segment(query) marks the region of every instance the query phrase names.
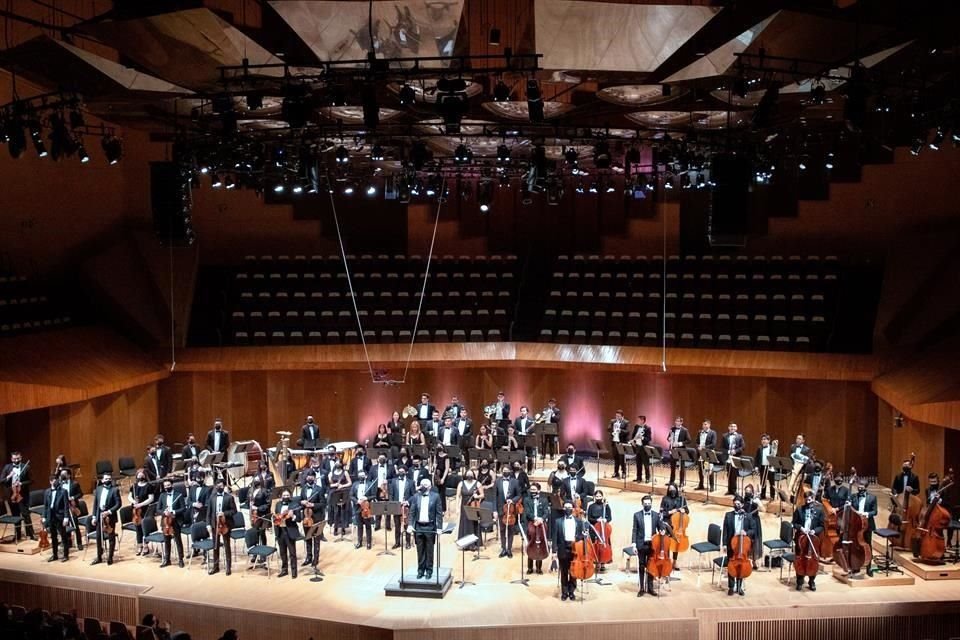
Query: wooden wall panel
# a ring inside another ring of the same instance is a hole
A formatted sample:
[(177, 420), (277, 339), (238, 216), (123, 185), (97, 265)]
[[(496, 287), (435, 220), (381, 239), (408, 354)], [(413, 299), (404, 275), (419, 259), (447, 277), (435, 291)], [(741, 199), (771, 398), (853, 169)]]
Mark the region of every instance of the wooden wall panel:
[(936, 472), (942, 475), (945, 469), (945, 428), (918, 422), (905, 418), (902, 427), (895, 427), (893, 422), (894, 410), (888, 403), (878, 399), (876, 421), (879, 442), (878, 455), (879, 481), (884, 484), (890, 483), (894, 475), (900, 470), (902, 462), (911, 452), (916, 453), (915, 471), (921, 478), (921, 485), (926, 487), (926, 477), (929, 472)]
[(23, 453), (24, 459), (30, 459), (33, 471), (34, 485), (33, 489), (43, 489), (48, 486), (46, 476), (52, 465), (53, 458), (49, 455), (50, 443), (50, 431), (49, 427), (50, 409), (38, 409), (6, 415), (5, 444), (2, 461), (9, 462), (9, 453), (15, 451)]

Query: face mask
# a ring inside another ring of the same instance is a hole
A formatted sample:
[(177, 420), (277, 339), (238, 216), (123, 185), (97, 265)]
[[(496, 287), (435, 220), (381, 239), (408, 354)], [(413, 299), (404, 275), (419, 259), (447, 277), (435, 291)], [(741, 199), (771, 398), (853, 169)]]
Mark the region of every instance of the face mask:
[(653, 505), (645, 503), (643, 506), (643, 510), (646, 512), (650, 512)]
[(567, 451), (568, 455), (572, 455), (575, 453), (575, 449), (568, 449)]
[(419, 490), (421, 494), (425, 494), (428, 492), (428, 488), (426, 487), (421, 487)]
[(535, 498), (539, 496), (539, 491), (531, 491), (531, 493), (530, 495)]
[(468, 475), (466, 479), (469, 481), (473, 481), (474, 480), (474, 476), (470, 475)]
[(284, 505), (289, 504), (290, 500), (289, 498), (284, 498), (282, 501)]
[(910, 471), (910, 467), (906, 466), (902, 467), (903, 474), (908, 474)]
[(573, 511), (573, 509), (571, 508), (565, 508), (564, 511), (567, 516), (572, 515)]
[(669, 490), (669, 494), (673, 497), (676, 496), (677, 492), (677, 490), (672, 488)]
[(336, 471), (342, 471), (343, 467), (341, 465), (337, 465), (335, 468)]

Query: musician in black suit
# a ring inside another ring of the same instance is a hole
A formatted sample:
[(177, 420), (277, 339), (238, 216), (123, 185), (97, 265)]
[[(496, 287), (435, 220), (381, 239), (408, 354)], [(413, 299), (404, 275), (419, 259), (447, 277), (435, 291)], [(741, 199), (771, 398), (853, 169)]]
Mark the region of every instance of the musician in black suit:
[(530, 484), (529, 476), (524, 469), (523, 464), (519, 461), (514, 461), (512, 465), (512, 471), (513, 477), (517, 480), (519, 491), (521, 496), (525, 496), (529, 490)]
[(497, 395), (497, 400), (493, 405), (494, 409), (490, 416), (491, 424), (495, 424), (502, 431), (506, 430), (507, 426), (511, 423), (510, 416), (510, 403), (506, 402), (504, 392), (500, 391)]
[(518, 483), (508, 467), (504, 467), (500, 478), (495, 481), (495, 505), (499, 526), (499, 534), (501, 545), (501, 551), (498, 557), (512, 557), (512, 546), (516, 525), (507, 525), (503, 516), (505, 505), (509, 503), (515, 507), (522, 502)]
[(441, 427), (436, 433), (437, 443), (444, 446), (458, 446), (460, 438), (457, 428), (454, 426), (452, 417), (444, 417)]
[[(370, 468), (369, 476), (371, 480), (376, 486), (377, 490), (375, 499), (379, 501), (385, 501), (389, 500), (389, 484), (394, 477), (396, 472), (392, 463), (388, 461), (386, 455), (380, 454), (376, 462)], [(375, 530), (380, 530), (382, 517), (378, 516), (375, 521)], [(388, 516), (385, 527), (389, 531), (391, 528), (391, 520)]]
[(843, 478), (842, 474), (834, 475), (833, 483), (825, 488), (825, 496), (834, 509), (841, 509), (850, 499), (850, 491)]
[(754, 465), (758, 472), (761, 480), (759, 498), (764, 500), (768, 493), (772, 501), (775, 497), (775, 485), (773, 476), (768, 467), (768, 459), (774, 455), (773, 446), (769, 435), (765, 433), (761, 435), (760, 444), (755, 453), (754, 460)]
[[(515, 436), (518, 438), (529, 435), (533, 437), (534, 425), (534, 419), (529, 415), (527, 406), (520, 406), (520, 416), (513, 422)], [(525, 446), (526, 460), (526, 466), (528, 473), (532, 471), (535, 458), (535, 447), (531, 446)]]
[(457, 418), (454, 419), (454, 425), (457, 430), (458, 434), (460, 440), (464, 440), (471, 441), (473, 434), (473, 422), (469, 415), (469, 411), (466, 407), (462, 407)]
[(609, 442), (614, 461), (614, 479), (619, 479), (621, 472), (626, 476), (626, 470), (623, 456), (619, 450), (618, 445), (627, 443), (629, 428), (629, 423), (624, 417), (624, 411), (621, 409), (616, 409), (615, 416), (609, 423), (607, 429), (609, 436)]
[[(59, 559), (63, 562), (67, 561), (69, 557), (70, 538), (65, 529), (70, 522), (68, 515), (68, 495), (65, 489), (60, 487), (59, 476), (54, 474), (49, 477), (50, 487), (44, 491), (42, 521), (42, 526), (49, 531), (52, 554), (48, 561), (51, 562)], [(62, 558), (58, 558), (58, 547), (62, 543)]]
[(214, 423), (214, 427), (209, 431), (206, 438), (206, 449), (212, 452), (218, 452), (225, 453), (229, 445), (230, 441), (229, 433), (223, 427), (222, 419), (216, 419)]
[[(248, 503), (251, 529), (256, 532), (256, 544), (266, 545), (267, 541), (266, 531), (269, 526), (269, 519), (272, 493), (264, 488), (262, 480), (259, 476), (255, 476), (248, 491)], [(250, 562), (263, 562), (263, 557), (251, 555)]]
[(198, 460), (201, 449), (196, 443), (196, 439), (193, 433), (187, 433), (187, 441), (181, 451), (181, 458), (186, 467), (190, 460)]
[(895, 497), (906, 491), (915, 495), (919, 495), (920, 491), (920, 479), (913, 471), (913, 462), (909, 459), (905, 459), (902, 466), (901, 473), (894, 476), (891, 485), (891, 494)]
[(171, 449), (165, 443), (165, 438), (163, 434), (156, 434), (154, 441), (154, 445), (156, 449), (154, 453), (155, 457), (159, 460), (162, 471), (161, 477), (165, 476), (173, 471), (173, 457)]
[(419, 487), (421, 481), (425, 478), (429, 479), (431, 475), (429, 470), (423, 463), (422, 457), (418, 454), (415, 454), (412, 459), (412, 467), (408, 470), (408, 474), (415, 487)]
[[(213, 566), (207, 572), (212, 575), (219, 572), (220, 563), (221, 545), (225, 550), (225, 574), (229, 576), (231, 572), (232, 557), (231, 548), (230, 530), (233, 525), (233, 518), (237, 511), (236, 501), (233, 496), (225, 491), (225, 482), (221, 479), (217, 479), (215, 490), (209, 497), (206, 509), (207, 521), (214, 542), (213, 555)], [(218, 521), (222, 515), (228, 529), (222, 535), (218, 530)]]
[[(857, 485), (857, 492), (849, 501), (853, 508), (861, 515), (867, 517), (867, 526), (863, 533), (864, 540), (869, 548), (872, 549), (872, 535), (876, 528), (875, 517), (877, 513), (877, 501), (876, 496), (867, 493), (868, 481), (863, 478), (859, 478)], [(869, 577), (873, 577), (872, 562), (872, 553), (868, 553), (866, 559), (866, 572)]]
[[(549, 542), (552, 522), (550, 516), (550, 506), (548, 500), (541, 492), (541, 486), (539, 482), (532, 482), (528, 495), (523, 500), (523, 526), (545, 524), (544, 536)], [(528, 564), (527, 573), (533, 573), (542, 574), (542, 560), (535, 561), (528, 557)]]
[(573, 473), (576, 468), (576, 475), (581, 476), (585, 475), (585, 469), (584, 458), (577, 453), (576, 447), (573, 442), (569, 442), (566, 448), (566, 452), (559, 459), (565, 463), (568, 472)]
[(150, 446), (147, 450), (143, 463), (142, 468), (149, 482), (155, 482), (166, 475), (163, 468), (161, 460), (157, 455), (157, 450), (155, 446)]
[(452, 395), (450, 402), (445, 408), (444, 413), (444, 417), (450, 416), (456, 423), (459, 417), (461, 412), (464, 408), (462, 404), (461, 404), (457, 395)]
[[(107, 564), (112, 566), (116, 543), (116, 535), (117, 515), (121, 507), (121, 497), (118, 489), (113, 486), (112, 477), (108, 472), (102, 475), (101, 485), (94, 491), (92, 515), (90, 522), (96, 531), (97, 557), (91, 564), (95, 565), (101, 563), (103, 559), (104, 535), (108, 538)], [(110, 534), (105, 534), (103, 524), (108, 521), (112, 530)]]
[(185, 514), (183, 520), (188, 526), (198, 522), (207, 522), (207, 506), (211, 492), (211, 488), (205, 485), (202, 477), (189, 477), (187, 483), (187, 492), (186, 501), (189, 508)]
[(438, 410), (434, 410), (431, 418), (427, 422), (423, 423), (422, 428), (423, 430), (431, 441), (436, 439), (438, 437), (443, 426), (443, 421), (440, 413)]
[(421, 393), (421, 401), (416, 406), (416, 412), (415, 417), (423, 424), (432, 419), (435, 413), (437, 413), (437, 408), (430, 403), (430, 394), (426, 393)]
[[(322, 486), (316, 483), (316, 478), (314, 473), (308, 471), (305, 483), (299, 489), (297, 500), (301, 509), (308, 508), (312, 509), (314, 522), (323, 521), (324, 507), (324, 500), (322, 494)], [(314, 538), (305, 538), (305, 558), (303, 562), (303, 566), (311, 565), (316, 566), (319, 554), (319, 541)], [(302, 519), (304, 515), (302, 511), (298, 514)]]
[(558, 463), (558, 472), (554, 476), (553, 480), (558, 484), (560, 495), (565, 499), (569, 499), (575, 503), (577, 497), (581, 497), (585, 490), (585, 482), (583, 477), (578, 474), (579, 469), (575, 466), (567, 469), (565, 464), (562, 466)]
[(78, 550), (83, 550), (83, 533), (81, 529), (77, 514), (70, 508), (75, 505), (80, 514), (84, 513), (85, 506), (83, 502), (83, 492), (79, 482), (73, 480), (72, 471), (68, 468), (62, 468), (59, 474), (61, 487), (67, 495), (68, 503), (68, 508), (67, 515), (71, 522), (70, 528), (72, 527), (76, 542), (76, 546)]
[[(792, 522), (796, 544), (795, 551), (799, 556), (799, 540), (801, 536), (823, 536), (825, 519), (823, 508), (815, 499), (813, 492), (808, 490), (804, 492), (804, 504), (794, 512)], [(801, 592), (803, 585), (803, 576), (797, 575), (796, 580), (796, 590)], [(809, 587), (810, 591), (816, 591), (815, 576), (809, 576)], [(820, 551), (815, 548), (814, 553)]]
[[(697, 490), (704, 490), (704, 465), (708, 463), (703, 462), (703, 452), (707, 450), (712, 451), (716, 449), (716, 433), (712, 428), (711, 420), (707, 419), (702, 422), (701, 429), (697, 436), (695, 443), (700, 459), (697, 464), (698, 480)], [(715, 487), (715, 474), (709, 472), (709, 487), (710, 491), (714, 491)]]
[[(742, 533), (750, 539), (756, 536), (754, 520), (744, 509), (744, 499), (739, 496), (733, 496), (734, 510), (725, 514), (722, 529), (722, 545), (728, 561), (733, 557), (733, 549), (731, 543), (732, 538)], [(728, 595), (732, 595), (736, 592), (741, 596), (745, 595), (742, 579), (736, 579), (728, 574)]]
[(187, 504), (184, 495), (174, 489), (172, 480), (164, 479), (162, 487), (162, 491), (157, 497), (157, 513), (160, 519), (159, 526), (162, 533), (164, 529), (164, 521), (167, 515), (172, 516), (172, 534), (168, 535), (164, 532), (163, 557), (160, 568), (168, 567), (171, 563), (171, 540), (175, 543), (178, 555), (178, 566), (183, 569), (184, 563), (184, 552), (181, 534), (181, 523), (187, 508)]
[(689, 431), (683, 426), (684, 420), (679, 416), (675, 418), (674, 424), (668, 433), (667, 439), (668, 449), (670, 453), (670, 483), (676, 483), (677, 469), (679, 465), (679, 485), (685, 485), (685, 468), (677, 456), (676, 450), (687, 447), (690, 440)]
[(646, 416), (639, 414), (637, 423), (634, 425), (631, 440), (637, 458), (637, 469), (636, 482), (641, 482), (641, 467), (644, 475), (644, 481), (650, 483), (652, 474), (651, 469), (651, 462), (649, 456), (644, 448), (649, 445), (652, 440), (652, 429), (646, 422)]
[(420, 481), (418, 491), (410, 500), (410, 508), (408, 524), (408, 533), (413, 533), (417, 549), (418, 563), (417, 579), (423, 578), (430, 579), (433, 572), (434, 550), (438, 533), (443, 527), (442, 519), (443, 515), (439, 494), (435, 491), (431, 491), (431, 483), (429, 479), (425, 478)]
[(563, 514), (554, 520), (552, 535), (552, 551), (558, 562), (561, 585), (561, 600), (575, 600), (575, 593), (578, 581), (569, 574), (573, 557), (573, 546), (575, 542), (583, 540), (588, 534), (586, 521), (573, 517), (573, 503), (569, 500), (564, 500)]
[(29, 495), (32, 483), (29, 462), (24, 462), (20, 452), (14, 451), (11, 455), (11, 462), (5, 465), (0, 475), (3, 484), (10, 494), (14, 484), (19, 483), (21, 499), (18, 503), (7, 502), (7, 509), (8, 513), (21, 516), (21, 522), (16, 525), (15, 530), (16, 541), (21, 539), (21, 525), (25, 530), (26, 535), (32, 540), (36, 539), (32, 523), (32, 517), (29, 508)]
[(811, 448), (805, 444), (805, 438), (804, 434), (798, 434), (795, 439), (795, 443), (790, 446), (790, 455), (795, 463), (807, 464), (812, 452)]
[[(634, 550), (636, 551), (639, 563), (639, 571), (644, 572), (652, 552), (652, 538), (661, 528), (661, 517), (660, 513), (652, 509), (653, 500), (650, 495), (645, 495), (642, 499), (642, 509), (634, 513), (631, 538)], [(653, 579), (651, 575), (647, 573), (646, 585), (645, 589), (647, 593), (655, 594)], [(636, 596), (640, 597), (644, 595), (645, 588), (641, 587)]]
[(728, 425), (728, 432), (722, 437), (722, 447), (725, 453), (724, 461), (727, 465), (728, 477), (728, 482), (727, 495), (733, 495), (737, 493), (739, 472), (730, 465), (730, 458), (733, 456), (742, 456), (745, 446), (745, 441), (742, 435), (738, 431), (738, 426), (735, 422)]
[(368, 474), (372, 463), (370, 459), (366, 454), (365, 446), (361, 445), (357, 445), (355, 449), (355, 455), (351, 460), (348, 467), (348, 472), (351, 478), (357, 478), (361, 470), (366, 474)]
[(302, 538), (299, 527), (299, 522), (302, 518), (301, 505), (293, 501), (289, 490), (284, 489), (279, 500), (274, 507), (274, 514), (278, 516), (285, 516), (280, 526), (274, 526), (275, 539), (277, 544), (281, 560), (281, 569), (277, 577), (283, 577), (290, 574), (292, 579), (296, 579), (298, 574), (296, 542)]
[(559, 431), (560, 415), (561, 417), (560, 409), (557, 404), (556, 399), (550, 398), (544, 412), (544, 423), (556, 425), (558, 430), (557, 435), (548, 435), (543, 432), (542, 439), (543, 450), (541, 454), (543, 458), (549, 454), (551, 461), (558, 452)]
[(351, 502), (353, 509), (354, 523), (357, 528), (357, 541), (354, 548), (360, 549), (364, 543), (364, 534), (366, 534), (366, 548), (370, 549), (372, 545), (372, 535), (373, 517), (363, 518), (363, 506), (365, 502), (369, 503), (376, 499), (377, 486), (375, 481), (368, 481), (366, 472), (360, 470), (356, 476), (357, 480), (352, 485), (350, 491)]
[[(415, 482), (408, 477), (406, 468), (401, 466), (396, 469), (396, 476), (389, 483), (389, 500), (393, 502), (408, 503), (410, 499), (415, 493)], [(394, 524), (394, 534), (395, 542), (393, 546), (394, 550), (401, 547), (402, 515), (393, 516)], [(411, 538), (409, 532), (405, 536), (406, 549), (411, 547)]]
[(297, 444), (304, 448), (315, 449), (317, 446), (317, 441), (320, 437), (319, 427), (315, 422), (313, 415), (307, 415), (305, 424), (301, 428), (301, 436)]

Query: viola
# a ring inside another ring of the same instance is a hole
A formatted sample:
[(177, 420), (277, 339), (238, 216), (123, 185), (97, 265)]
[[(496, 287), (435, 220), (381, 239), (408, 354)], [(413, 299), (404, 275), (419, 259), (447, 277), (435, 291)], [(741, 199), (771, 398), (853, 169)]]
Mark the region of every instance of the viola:
[(795, 536), (796, 553), (795, 554), (794, 564), (795, 572), (798, 577), (809, 576), (814, 577), (818, 574), (820, 557), (818, 551), (821, 545), (820, 535), (812, 533), (803, 533), (798, 529)]
[(528, 558), (532, 560), (543, 560), (549, 556), (549, 549), (547, 541), (547, 535), (546, 524), (541, 520), (539, 523), (531, 521), (527, 526), (528, 545), (526, 551)]
[(143, 520), (143, 512), (142, 508), (138, 507), (134, 507), (132, 514), (132, 522), (135, 526), (139, 526)]
[(508, 501), (503, 505), (502, 514), (503, 522), (508, 526), (512, 526), (516, 524), (518, 515), (522, 513), (522, 507), (514, 502)]
[(279, 527), (285, 525), (286, 521), (290, 519), (292, 515), (292, 511), (288, 510), (288, 511), (282, 513), (278, 513), (274, 514), (272, 519), (274, 526)]
[(47, 530), (41, 528), (38, 535), (38, 550), (43, 551), (50, 548), (51, 544)]
[(728, 560), (727, 567), (728, 575), (736, 579), (743, 579), (750, 576), (752, 572), (752, 562), (751, 555), (752, 539), (743, 531), (733, 537), (730, 542), (731, 554)]
[(589, 535), (585, 535), (583, 539), (574, 542), (572, 549), (573, 557), (570, 567), (570, 574), (574, 579), (581, 580), (586, 580), (592, 578), (595, 572), (596, 559), (597, 557), (594, 545)]
[(672, 573), (673, 567), (671, 556), (669, 554), (669, 543), (667, 535), (658, 533), (652, 536), (651, 541), (652, 552), (648, 561), (646, 568), (647, 573), (654, 578), (661, 579), (668, 576)]
[(302, 523), (305, 531), (314, 525), (313, 512), (313, 507), (305, 507), (304, 510), (303, 519)]
[(101, 533), (108, 536), (114, 534), (114, 526), (111, 514), (109, 511), (103, 511), (100, 515), (101, 529), (102, 529)]
[(230, 528), (227, 522), (225, 514), (218, 514), (217, 519), (217, 531), (219, 535), (223, 536), (229, 534)]
[(366, 520), (372, 518), (372, 512), (370, 502), (369, 500), (364, 500), (360, 502), (360, 516), (362, 520)]
[(847, 504), (843, 510), (843, 514), (839, 520), (839, 528), (840, 544), (834, 547), (834, 561), (846, 572), (858, 571), (870, 556), (871, 552), (863, 536), (868, 525), (866, 516), (861, 515), (855, 511), (851, 505)]
[(825, 522), (824, 533), (820, 538), (821, 541), (819, 551), (820, 561), (826, 563), (833, 563), (834, 549), (840, 540), (838, 532), (838, 518), (836, 510), (827, 499), (823, 499), (821, 503), (823, 507), (825, 516), (824, 520)]

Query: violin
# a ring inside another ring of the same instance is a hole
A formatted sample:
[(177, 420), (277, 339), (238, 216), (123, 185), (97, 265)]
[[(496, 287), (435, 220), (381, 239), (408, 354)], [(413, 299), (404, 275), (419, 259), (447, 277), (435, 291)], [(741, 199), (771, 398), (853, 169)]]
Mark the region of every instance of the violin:
[(314, 525), (313, 512), (313, 507), (304, 507), (304, 510), (302, 523), (305, 531)]
[(38, 550), (42, 552), (43, 551), (50, 548), (51, 544), (48, 533), (46, 529), (41, 528), (38, 534)]
[(743, 579), (750, 576), (752, 572), (752, 562), (751, 555), (752, 539), (743, 531), (731, 538), (730, 547), (732, 552), (727, 564), (727, 572), (729, 576), (738, 579)]
[(512, 526), (516, 524), (518, 512), (518, 507), (515, 503), (508, 501), (503, 505), (502, 516), (504, 524), (508, 526)]
[(366, 520), (372, 518), (372, 514), (370, 502), (369, 500), (364, 500), (360, 502), (360, 513), (361, 519)]
[(648, 561), (646, 568), (647, 573), (654, 578), (660, 579), (671, 576), (673, 565), (669, 551), (670, 542), (667, 535), (659, 532), (651, 537), (651, 546), (653, 552)]
[(286, 521), (292, 517), (292, 509), (282, 513), (274, 513), (272, 520), (274, 527), (280, 527), (285, 525)]
[(229, 535), (230, 528), (227, 522), (225, 514), (218, 514), (217, 519), (217, 533), (222, 536)]
[(840, 544), (834, 547), (834, 561), (846, 572), (858, 571), (870, 556), (871, 552), (863, 536), (868, 526), (867, 518), (854, 510), (849, 502), (844, 508), (838, 524), (839, 528)]
[(114, 526), (111, 515), (110, 511), (104, 511), (100, 513), (101, 531), (102, 535), (111, 536), (114, 532)]
[(952, 469), (945, 476), (951, 480), (936, 491), (932, 501), (926, 507), (921, 519), (922, 527), (917, 527), (917, 535), (918, 539), (914, 541), (915, 554), (921, 561), (933, 563), (941, 563), (944, 556), (946, 544), (943, 532), (949, 525), (951, 519), (950, 512), (941, 505), (942, 492), (952, 486)]
[(136, 526), (140, 526), (143, 520), (143, 512), (142, 508), (138, 507), (134, 507), (132, 514), (132, 523)]
[(820, 557), (818, 550), (822, 544), (819, 536), (814, 533), (803, 533), (798, 529), (795, 536), (795, 542), (796, 550), (794, 562), (795, 573), (799, 577), (803, 577), (807, 576), (814, 577), (818, 574)]
[(549, 556), (549, 549), (547, 541), (547, 535), (546, 524), (541, 520), (539, 523), (531, 521), (527, 526), (527, 531), (528, 543), (526, 552), (529, 559), (534, 560), (543, 560)]
[(22, 465), (17, 481), (12, 481), (13, 474), (12, 470), (8, 478), (11, 482), (11, 492), (9, 502), (15, 504), (21, 503), (23, 499), (22, 490), (22, 484), (19, 478), (21, 478), (30, 465), (30, 461), (29, 460)]
[(172, 513), (166, 513), (163, 517), (162, 523), (163, 527), (163, 535), (167, 537), (171, 537), (175, 534), (174, 525), (174, 521), (175, 515)]

